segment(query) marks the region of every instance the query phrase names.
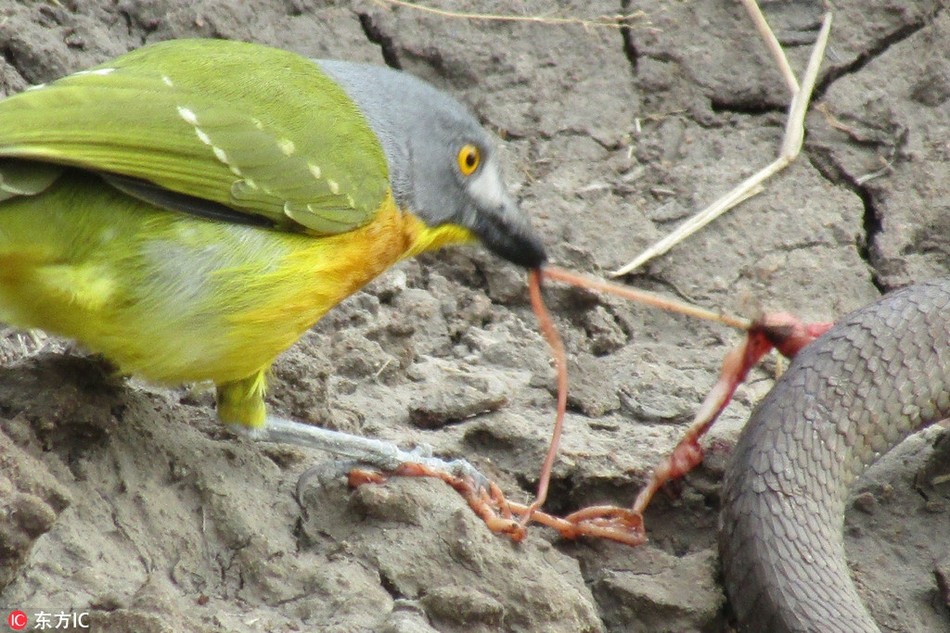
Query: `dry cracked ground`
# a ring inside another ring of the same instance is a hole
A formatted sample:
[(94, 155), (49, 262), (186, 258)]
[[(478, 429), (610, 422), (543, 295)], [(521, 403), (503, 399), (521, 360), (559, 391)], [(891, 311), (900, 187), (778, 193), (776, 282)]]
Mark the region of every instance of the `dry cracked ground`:
[[(773, 364), (755, 371), (710, 438), (707, 462), (647, 514), (651, 543), (638, 549), (595, 541), (566, 542), (538, 526), (520, 546), (488, 532), (453, 491), (439, 481), (403, 480), (350, 491), (327, 455), (235, 439), (215, 425), (212, 396), (200, 388), (161, 388), (115, 377), (82, 351), (55, 339), (6, 330), (0, 350), (0, 607), (90, 611), (97, 631), (467, 631), (731, 631), (714, 548), (719, 481), (737, 430), (772, 382)], [(306, 54), (391, 64), (425, 78), (462, 99), (502, 141), (508, 179), (559, 264), (595, 274), (610, 270), (772, 159), (780, 142), (788, 94), (739, 3), (728, 1), (444, 2), (437, 6), (461, 11), (589, 18), (636, 12), (623, 30), (586, 25), (451, 18), (383, 2), (172, 0), (0, 0), (0, 92), (12, 93), (153, 41), (181, 37), (221, 37), (262, 42)], [(942, 1), (833, 2), (835, 21), (801, 158), (755, 198), (625, 282), (748, 316), (780, 308), (813, 320), (830, 320), (898, 286), (948, 273), (950, 257), (950, 12)], [(279, 360), (268, 399), (274, 411), (335, 428), (469, 458), (516, 499), (530, 499), (553, 418), (553, 369), (528, 305), (522, 273), (475, 248), (456, 248), (402, 264), (344, 303)], [(566, 432), (548, 509), (563, 513), (594, 502), (629, 504), (653, 463), (670, 450), (737, 336), (731, 331), (553, 285), (546, 294), (570, 353), (572, 381)], [(845, 523), (851, 564), (861, 592), (886, 631), (949, 631), (950, 498), (947, 430), (939, 425), (905, 443), (862, 480)], [(763, 2), (768, 17), (800, 72), (818, 28), (820, 1)]]

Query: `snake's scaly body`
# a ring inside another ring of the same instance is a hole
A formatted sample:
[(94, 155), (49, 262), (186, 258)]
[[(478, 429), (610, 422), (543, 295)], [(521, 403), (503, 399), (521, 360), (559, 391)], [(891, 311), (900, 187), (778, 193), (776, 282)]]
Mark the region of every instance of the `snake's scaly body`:
[(856, 592), (845, 561), (842, 530), (846, 501), (851, 484), (869, 465), (913, 432), (950, 415), (950, 278), (902, 289), (840, 320), (828, 333), (804, 349), (756, 410), (741, 435), (725, 477), (720, 532), (720, 549), (727, 591), (743, 632), (875, 633), (879, 631)]

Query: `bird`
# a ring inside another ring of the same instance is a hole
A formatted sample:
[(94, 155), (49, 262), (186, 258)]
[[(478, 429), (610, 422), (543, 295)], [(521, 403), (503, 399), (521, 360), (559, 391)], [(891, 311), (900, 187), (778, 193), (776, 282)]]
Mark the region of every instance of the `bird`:
[[(544, 245), (505, 184), (494, 139), (459, 101), (428, 83), (387, 66), (312, 58), (260, 44), (214, 39), (181, 39), (150, 44), (103, 63), (0, 100), (0, 323), (61, 335), (108, 359), (121, 371), (164, 386), (209, 381), (215, 385), (217, 418), (227, 426), (261, 439), (302, 443), (358, 458), (374, 452), (381, 468), (407, 457), (389, 447), (271, 415), (265, 405), (266, 377), (273, 362), (336, 304), (403, 259), (451, 244), (478, 242), (501, 258), (528, 270), (539, 269), (547, 260)], [(359, 447), (342, 449), (339, 443), (352, 441)]]

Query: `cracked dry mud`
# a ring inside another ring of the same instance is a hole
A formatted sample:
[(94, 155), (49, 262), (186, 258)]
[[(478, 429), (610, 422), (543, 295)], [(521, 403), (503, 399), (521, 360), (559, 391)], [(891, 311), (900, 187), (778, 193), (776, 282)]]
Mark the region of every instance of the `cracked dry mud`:
[[(659, 498), (646, 518), (652, 542), (638, 549), (600, 542), (564, 542), (536, 527), (521, 546), (489, 533), (452, 490), (439, 482), (408, 480), (350, 491), (323, 454), (233, 440), (214, 423), (211, 395), (199, 389), (166, 389), (108, 377), (108, 370), (60, 341), (4, 331), (0, 357), (0, 607), (90, 610), (97, 631), (730, 631), (714, 545), (719, 479), (737, 430), (771, 382), (771, 366), (756, 370), (712, 435), (707, 463), (680, 486), (680, 496)], [(265, 1), (3, 0), (0, 4), (0, 91), (6, 94), (93, 64), (145, 43), (175, 37), (214, 36), (259, 41), (304, 53), (399, 65), (460, 97), (504, 142), (508, 177), (559, 264), (597, 274), (616, 266), (775, 156), (788, 95), (737, 2), (524, 2), (516, 5), (524, 14), (594, 16), (643, 10), (628, 30), (452, 19), (372, 2)], [(836, 2), (831, 44), (810, 116), (805, 152), (769, 189), (628, 281), (738, 314), (783, 308), (813, 321), (833, 318), (896, 286), (949, 272), (950, 249), (950, 16), (943, 1)], [(529, 499), (553, 419), (553, 370), (527, 304), (522, 274), (476, 248), (450, 250), (404, 263), (334, 311), (276, 364), (269, 401), (275, 412), (366, 435), (429, 444), (443, 454), (467, 456), (516, 498)], [(673, 445), (736, 336), (732, 331), (553, 286), (546, 293), (573, 361), (571, 406), (549, 508), (559, 513), (597, 502), (630, 503), (649, 469)], [(885, 631), (950, 631), (946, 586), (950, 515), (949, 469), (947, 430), (938, 426), (908, 441), (863, 479), (847, 519), (848, 549), (859, 588)], [(765, 2), (765, 11), (798, 70), (803, 66), (820, 17), (820, 2)], [(459, 1), (452, 9), (508, 13), (512, 3)]]

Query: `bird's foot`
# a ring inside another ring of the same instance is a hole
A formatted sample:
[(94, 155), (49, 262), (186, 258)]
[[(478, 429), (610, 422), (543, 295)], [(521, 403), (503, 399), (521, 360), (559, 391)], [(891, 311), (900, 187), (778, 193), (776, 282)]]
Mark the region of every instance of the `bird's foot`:
[(264, 427), (242, 432), (253, 440), (290, 444), (324, 451), (362, 465), (349, 471), (348, 480), (351, 486), (383, 483), (391, 477), (430, 477), (440, 479), (455, 489), (491, 530), (519, 542), (526, 536), (528, 523), (533, 522), (553, 528), (565, 538), (574, 539), (584, 536), (607, 539), (629, 544), (638, 544), (644, 541), (641, 517), (629, 509), (610, 506), (596, 506), (583, 509), (563, 518), (541, 511), (535, 504), (527, 505), (507, 500), (499, 487), (464, 459), (446, 460), (433, 456), (431, 447), (421, 446), (411, 450), (404, 450), (389, 442), (357, 436), (271, 416)]
[(403, 450), (393, 443), (382, 440), (363, 437), (274, 416), (268, 416), (264, 427), (242, 430), (243, 434), (254, 440), (295, 445), (324, 451), (339, 457), (386, 472), (395, 472), (406, 464), (416, 464), (437, 471), (443, 471), (452, 476), (471, 480), (476, 487), (487, 488), (490, 480), (465, 459), (446, 460), (433, 456), (431, 447), (425, 445), (409, 450)]

